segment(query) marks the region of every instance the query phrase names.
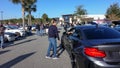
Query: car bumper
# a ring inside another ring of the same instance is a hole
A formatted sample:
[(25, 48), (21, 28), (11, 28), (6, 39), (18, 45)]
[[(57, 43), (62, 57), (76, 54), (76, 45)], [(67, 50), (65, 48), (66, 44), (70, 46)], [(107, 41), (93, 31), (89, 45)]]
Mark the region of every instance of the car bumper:
[(8, 41), (14, 41), (16, 37), (10, 37), (9, 36)]
[(100, 61), (96, 61), (92, 64), (96, 67), (94, 68), (120, 68), (120, 65), (115, 64), (115, 65), (104, 63), (106, 62)]
[[(79, 64), (79, 68), (81, 68), (81, 66), (85, 67), (88, 66), (86, 67), (92, 66), (92, 68), (120, 68), (120, 64), (111, 64), (104, 62), (106, 61), (102, 61), (102, 59), (98, 58), (94, 58), (90, 57), (86, 56), (88, 57), (84, 56), (77, 55), (75, 54), (77, 58), (77, 60)], [(82, 63), (84, 64), (81, 64)]]
[(87, 57), (89, 58), (87, 58), (94, 67), (95, 68), (120, 68), (120, 64), (111, 64), (106, 62), (101, 59), (97, 58)]

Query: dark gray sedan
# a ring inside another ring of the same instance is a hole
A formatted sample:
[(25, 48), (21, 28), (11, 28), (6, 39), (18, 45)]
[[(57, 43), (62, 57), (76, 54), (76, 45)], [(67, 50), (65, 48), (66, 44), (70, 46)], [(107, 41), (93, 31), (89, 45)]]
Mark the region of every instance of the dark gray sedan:
[(92, 26), (77, 26), (72, 28), (66, 32), (64, 32), (61, 39), (61, 43), (64, 47), (68, 53), (70, 57), (72, 65), (72, 68), (120, 68), (120, 32), (117, 31), (111, 28), (102, 26), (94, 25)]

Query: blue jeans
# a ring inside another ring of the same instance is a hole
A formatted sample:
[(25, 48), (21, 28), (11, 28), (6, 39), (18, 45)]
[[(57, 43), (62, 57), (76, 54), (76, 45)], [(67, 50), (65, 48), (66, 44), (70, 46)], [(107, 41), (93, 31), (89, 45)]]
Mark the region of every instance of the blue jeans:
[(48, 49), (47, 54), (46, 56), (50, 56), (50, 52), (52, 48), (53, 50), (53, 57), (58, 57), (56, 56), (57, 50), (57, 43), (56, 38), (49, 38), (49, 45)]
[(38, 29), (36, 29), (36, 35), (40, 35), (40, 33)]
[(4, 41), (4, 37), (2, 36), (0, 36), (1, 45), (0, 46), (2, 49)]
[(40, 36), (43, 36), (44, 30), (42, 29), (40, 29)]

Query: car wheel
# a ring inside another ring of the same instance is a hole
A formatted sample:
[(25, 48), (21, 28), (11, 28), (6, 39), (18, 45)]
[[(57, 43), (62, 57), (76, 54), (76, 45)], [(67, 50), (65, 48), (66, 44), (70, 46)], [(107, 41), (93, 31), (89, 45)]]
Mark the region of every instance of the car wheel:
[(8, 40), (5, 36), (4, 38), (4, 42), (8, 42)]

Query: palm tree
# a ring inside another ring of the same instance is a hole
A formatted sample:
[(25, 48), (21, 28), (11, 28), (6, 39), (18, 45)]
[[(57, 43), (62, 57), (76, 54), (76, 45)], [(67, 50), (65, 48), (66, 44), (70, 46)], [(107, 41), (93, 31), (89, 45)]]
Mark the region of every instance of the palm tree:
[(25, 21), (24, 16), (25, 18), (25, 1), (23, 0), (9, 0), (15, 4), (21, 4), (22, 8), (22, 16), (23, 26), (24, 31), (25, 29)]
[(86, 9), (84, 9), (82, 5), (78, 6), (77, 7), (75, 13), (75, 15), (79, 15), (78, 16), (82, 15), (86, 15), (87, 13)]
[(73, 16), (77, 16), (76, 17), (81, 19), (82, 20), (87, 13), (86, 9), (84, 9), (82, 5), (78, 5), (80, 6), (77, 6), (75, 13), (74, 12)]
[(42, 19), (45, 24), (48, 20), (48, 16), (45, 12), (42, 16)]
[(28, 25), (31, 25), (31, 14), (32, 10), (34, 13), (36, 11), (36, 7), (35, 2), (36, 4), (37, 0), (26, 0), (27, 2), (26, 6), (25, 7), (25, 11), (27, 11), (29, 16), (28, 21)]
[(27, 1), (25, 0), (10, 0), (12, 3), (17, 4), (21, 4), (22, 8), (22, 16), (23, 28), (25, 31), (25, 8)]

